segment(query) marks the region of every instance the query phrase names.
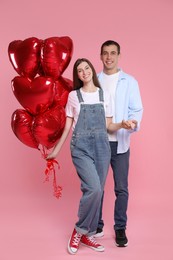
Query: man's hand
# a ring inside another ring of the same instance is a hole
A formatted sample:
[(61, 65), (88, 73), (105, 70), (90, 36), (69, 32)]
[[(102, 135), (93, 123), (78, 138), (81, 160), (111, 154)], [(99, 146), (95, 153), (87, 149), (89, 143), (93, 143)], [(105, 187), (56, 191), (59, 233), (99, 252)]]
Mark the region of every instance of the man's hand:
[(131, 128), (133, 131), (136, 127), (137, 129), (137, 125), (139, 123), (135, 120), (129, 120), (130, 126), (131, 124)]
[(137, 126), (137, 121), (135, 120), (126, 120), (128, 121), (122, 120), (122, 128), (129, 130), (134, 130)]

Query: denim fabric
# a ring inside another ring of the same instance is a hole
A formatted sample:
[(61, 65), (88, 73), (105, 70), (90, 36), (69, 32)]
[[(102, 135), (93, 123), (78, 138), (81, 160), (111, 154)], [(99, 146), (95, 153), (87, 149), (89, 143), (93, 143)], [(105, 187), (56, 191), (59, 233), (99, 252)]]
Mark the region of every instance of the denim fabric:
[[(127, 220), (127, 215), (128, 199), (129, 195), (128, 190), (128, 177), (129, 163), (130, 151), (129, 149), (126, 153), (118, 154), (117, 151), (118, 142), (110, 142), (111, 152), (111, 165), (113, 173), (114, 183), (114, 190), (116, 198), (115, 202), (114, 211), (114, 230), (123, 229), (121, 228), (125, 229), (126, 228)], [(102, 219), (102, 215), (103, 199), (104, 195), (103, 194), (102, 200), (99, 223), (98, 227), (103, 229), (104, 223)]]
[(98, 225), (100, 207), (102, 195), (109, 166), (111, 153), (106, 127), (105, 115), (104, 108), (102, 103), (96, 104), (91, 105), (82, 103), (82, 98), (81, 93), (78, 89), (78, 97), (81, 107), (79, 117), (76, 126), (72, 135), (71, 144), (71, 151), (72, 159), (81, 182), (81, 187), (82, 195), (79, 206), (78, 215), (78, 220), (75, 226), (76, 230), (81, 233), (91, 235), (95, 233)]

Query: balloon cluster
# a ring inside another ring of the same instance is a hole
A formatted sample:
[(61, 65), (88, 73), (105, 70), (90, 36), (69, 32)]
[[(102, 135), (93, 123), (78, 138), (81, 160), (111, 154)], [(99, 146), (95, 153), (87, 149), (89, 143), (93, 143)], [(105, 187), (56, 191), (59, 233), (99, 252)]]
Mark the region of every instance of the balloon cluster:
[(61, 136), (65, 125), (65, 107), (69, 93), (72, 89), (72, 81), (62, 76), (63, 73), (69, 64), (72, 56), (73, 48), (73, 41), (67, 36), (62, 37), (53, 37), (41, 40), (35, 37), (28, 38), (23, 41), (21, 40), (16, 40), (11, 42), (8, 47), (8, 53), (11, 64), (19, 76), (14, 77), (11, 82), (13, 92), (16, 98), (23, 108), (13, 112), (11, 119), (11, 126), (14, 133), (19, 140), (26, 145), (32, 148), (37, 148), (41, 147), (48, 149), (52, 148)]
[[(11, 82), (12, 90), (16, 98), (23, 108), (14, 111), (11, 118), (11, 126), (14, 133), (19, 140), (24, 144), (32, 148), (36, 148), (41, 150), (43, 157), (46, 158), (46, 150), (53, 147), (61, 136), (65, 125), (66, 116), (65, 115), (65, 107), (69, 93), (72, 89), (72, 81), (62, 76), (63, 73), (69, 64), (72, 56), (73, 48), (73, 43), (70, 37), (66, 36), (62, 37), (53, 37), (42, 40), (35, 37), (28, 38), (23, 41), (21, 40), (16, 40), (11, 42), (8, 47), (8, 51), (9, 59), (13, 67), (18, 74)], [(54, 188), (54, 195), (59, 198), (61, 194), (62, 187), (56, 185), (56, 178), (55, 174), (54, 163), (59, 165), (56, 160), (47, 160), (47, 167), (45, 171), (47, 181), (52, 170), (54, 175), (54, 180), (53, 184)]]

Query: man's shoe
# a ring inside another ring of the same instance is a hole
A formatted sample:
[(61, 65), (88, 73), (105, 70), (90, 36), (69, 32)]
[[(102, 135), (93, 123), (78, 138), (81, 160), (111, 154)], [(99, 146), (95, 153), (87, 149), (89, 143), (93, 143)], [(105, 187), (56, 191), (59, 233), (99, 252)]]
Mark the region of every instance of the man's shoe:
[(128, 240), (126, 236), (125, 229), (120, 229), (115, 231), (116, 236), (115, 240), (116, 244), (116, 246), (121, 247), (126, 247), (128, 244)]
[(97, 228), (96, 235), (95, 233), (94, 237), (99, 238), (104, 236), (104, 233), (102, 228)]
[(68, 245), (68, 252), (71, 254), (76, 254), (77, 250), (78, 250), (80, 241), (82, 236), (83, 235), (79, 233), (75, 230), (77, 229), (74, 229), (71, 237), (69, 240)]
[(91, 237), (84, 235), (83, 235), (81, 239), (81, 243), (86, 246), (94, 250), (99, 252), (103, 252), (104, 250), (104, 246), (101, 245), (96, 242), (93, 236), (89, 236)]

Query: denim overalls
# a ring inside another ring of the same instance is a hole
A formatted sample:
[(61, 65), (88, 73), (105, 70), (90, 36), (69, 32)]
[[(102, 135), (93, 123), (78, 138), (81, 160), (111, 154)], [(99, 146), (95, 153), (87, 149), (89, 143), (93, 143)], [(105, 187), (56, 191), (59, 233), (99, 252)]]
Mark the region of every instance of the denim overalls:
[(80, 91), (78, 88), (77, 94), (80, 105), (80, 111), (78, 120), (72, 135), (71, 144), (71, 153), (73, 162), (75, 166), (77, 172), (81, 181), (81, 190), (83, 194), (81, 198), (79, 206), (78, 215), (79, 219), (75, 226), (78, 233), (84, 234), (91, 235), (95, 234), (98, 224), (101, 200), (110, 162), (111, 153), (108, 139), (106, 126), (105, 113), (103, 103), (103, 90), (99, 88), (99, 101), (102, 103), (92, 104), (84, 104), (84, 102)]

